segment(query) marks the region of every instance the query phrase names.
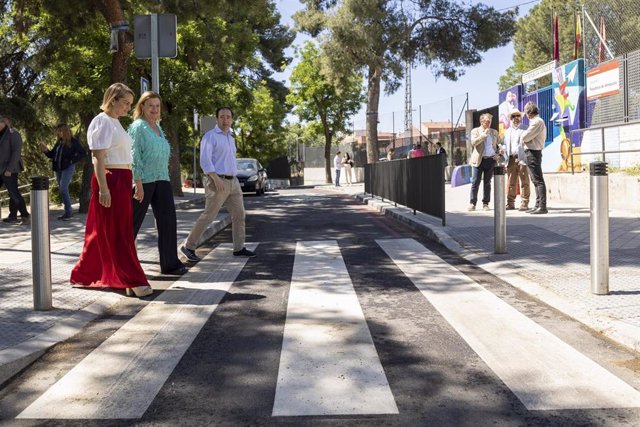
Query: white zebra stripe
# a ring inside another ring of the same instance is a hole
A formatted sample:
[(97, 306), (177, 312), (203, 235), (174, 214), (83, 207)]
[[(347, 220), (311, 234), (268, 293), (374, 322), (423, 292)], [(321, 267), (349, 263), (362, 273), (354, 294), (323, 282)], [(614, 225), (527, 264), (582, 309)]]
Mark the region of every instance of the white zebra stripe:
[[(136, 419), (141, 418), (181, 358), (246, 264), (247, 258), (232, 257), (232, 245), (224, 244), (214, 250), (191, 271), (177, 281), (98, 347), (20, 414), (17, 418), (58, 419)], [(255, 248), (255, 244), (246, 247)]]
[(313, 242), (298, 242), (289, 296), (286, 322), (273, 412), (275, 416), (382, 414), (397, 414), (398, 410), (378, 356), (355, 291), (336, 241), (317, 241)]
[(442, 260), (413, 239), (379, 240), (377, 242), (421, 292), (470, 346), (503, 381), (529, 410), (544, 410), (640, 407), (640, 393), (632, 387), (528, 318)]

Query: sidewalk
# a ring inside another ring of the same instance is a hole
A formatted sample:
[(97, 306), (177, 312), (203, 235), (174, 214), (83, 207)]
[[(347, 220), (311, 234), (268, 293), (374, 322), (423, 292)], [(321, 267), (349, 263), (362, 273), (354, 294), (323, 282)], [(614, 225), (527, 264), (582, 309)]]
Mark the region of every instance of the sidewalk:
[[(50, 215), (50, 236), (53, 309), (48, 311), (35, 311), (33, 307), (33, 291), (30, 225), (11, 225), (0, 222), (0, 384), (44, 353), (47, 348), (76, 334), (89, 322), (105, 312), (112, 305), (125, 296), (120, 293), (88, 290), (70, 287), (68, 280), (72, 269), (80, 254), (83, 245), (86, 214), (76, 214), (70, 222), (56, 220), (62, 211), (52, 208)], [(153, 286), (163, 286), (154, 282), (154, 277), (160, 276), (155, 225), (152, 215), (148, 215), (139, 233), (137, 243), (138, 255), (143, 267)], [(195, 195), (191, 189), (184, 188), (184, 197), (175, 197), (178, 227), (178, 243), (185, 239), (193, 223), (202, 210), (202, 206), (194, 206), (205, 199), (202, 189), (198, 189)], [(230, 223), (229, 215), (223, 212), (205, 232), (201, 241), (207, 240)]]
[(493, 193), (490, 211), (468, 211), (470, 185), (453, 188), (446, 184), (446, 226), (441, 226), (441, 220), (422, 214), (413, 215), (412, 211), (363, 194), (363, 184), (332, 190), (354, 195), (376, 209), (397, 220), (422, 231), (454, 252), (507, 282), (546, 303), (609, 338), (635, 351), (640, 351), (640, 213), (634, 211), (610, 210), (610, 250), (609, 295), (593, 295), (590, 290), (590, 207), (549, 200), (549, 214), (535, 216), (519, 211), (507, 211), (507, 254), (494, 255)]

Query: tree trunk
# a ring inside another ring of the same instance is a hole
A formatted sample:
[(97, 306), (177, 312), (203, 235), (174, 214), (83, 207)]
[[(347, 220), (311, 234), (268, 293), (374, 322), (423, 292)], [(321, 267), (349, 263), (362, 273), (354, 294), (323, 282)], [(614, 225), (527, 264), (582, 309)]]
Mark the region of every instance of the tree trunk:
[[(121, 82), (126, 84), (128, 62), (134, 47), (134, 42), (132, 34), (132, 30), (127, 31), (118, 31), (118, 51), (113, 54), (111, 68), (111, 83)], [(122, 6), (120, 0), (101, 0), (98, 4), (99, 10), (109, 25), (121, 23), (125, 20)]]
[(331, 170), (332, 172), (331, 157), (331, 143), (332, 139), (330, 130), (325, 128), (325, 163), (326, 183), (329, 184), (333, 183), (332, 179), (332, 175)]
[(179, 133), (179, 124), (169, 120), (167, 120), (169, 123), (167, 134), (171, 149), (171, 153), (169, 161), (169, 175), (174, 196), (183, 196), (180, 162)]
[(378, 121), (378, 112), (380, 92), (380, 87), (382, 72), (382, 68), (379, 66), (370, 66), (368, 78), (367, 101), (366, 133), (367, 139), (367, 163), (374, 163), (378, 161), (379, 154), (378, 147), (377, 127)]

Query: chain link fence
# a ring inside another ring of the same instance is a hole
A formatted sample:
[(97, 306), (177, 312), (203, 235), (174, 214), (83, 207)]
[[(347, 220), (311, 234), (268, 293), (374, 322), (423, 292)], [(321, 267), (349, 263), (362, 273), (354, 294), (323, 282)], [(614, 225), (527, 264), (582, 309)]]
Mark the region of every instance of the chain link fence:
[(612, 59), (606, 51), (601, 52), (601, 43), (596, 30), (600, 31), (601, 21), (604, 25), (604, 33), (607, 44), (613, 56), (616, 57), (640, 49), (640, 1), (636, 0), (584, 0), (584, 7), (585, 17), (583, 25), (583, 41), (585, 61), (588, 68), (606, 60)]
[[(435, 154), (436, 142), (440, 142), (447, 152), (447, 164), (461, 164), (466, 159), (465, 112), (468, 108), (468, 94), (459, 95), (429, 103), (413, 104), (411, 117), (412, 121), (408, 129), (405, 123), (405, 115), (403, 110), (393, 111), (380, 111), (378, 115), (378, 145), (380, 158), (386, 158), (388, 152), (393, 148), (393, 159), (406, 157), (413, 145), (420, 144), (427, 154)], [(359, 142), (366, 143), (366, 120), (362, 118), (354, 121), (352, 133)]]

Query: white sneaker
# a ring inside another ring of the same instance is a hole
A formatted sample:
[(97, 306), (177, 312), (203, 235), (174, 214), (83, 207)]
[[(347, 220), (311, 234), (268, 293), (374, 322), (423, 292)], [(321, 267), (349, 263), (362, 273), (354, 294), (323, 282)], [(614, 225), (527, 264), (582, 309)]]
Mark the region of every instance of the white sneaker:
[(490, 210), (490, 208), (488, 204), (483, 204), (483, 210), (488, 211)]
[(474, 211), (476, 210), (476, 206), (472, 204), (470, 204), (467, 209), (469, 211)]

